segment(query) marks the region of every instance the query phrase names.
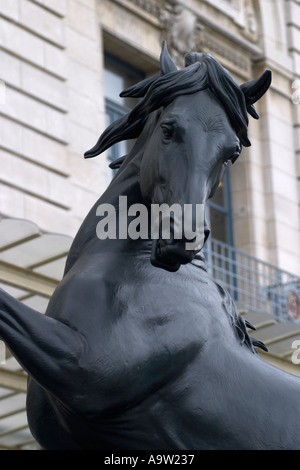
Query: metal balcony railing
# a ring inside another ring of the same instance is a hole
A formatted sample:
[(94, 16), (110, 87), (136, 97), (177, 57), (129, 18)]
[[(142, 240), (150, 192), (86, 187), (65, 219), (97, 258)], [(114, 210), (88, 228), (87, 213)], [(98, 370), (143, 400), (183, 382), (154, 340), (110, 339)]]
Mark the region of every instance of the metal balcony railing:
[(216, 281), (229, 291), (231, 295), (239, 307), (252, 312), (260, 312), (272, 314), (278, 322), (297, 322), (290, 313), (298, 310), (300, 324), (300, 277), (280, 269), (270, 264), (257, 259), (224, 243), (211, 238), (205, 249), (205, 254), (208, 270)]

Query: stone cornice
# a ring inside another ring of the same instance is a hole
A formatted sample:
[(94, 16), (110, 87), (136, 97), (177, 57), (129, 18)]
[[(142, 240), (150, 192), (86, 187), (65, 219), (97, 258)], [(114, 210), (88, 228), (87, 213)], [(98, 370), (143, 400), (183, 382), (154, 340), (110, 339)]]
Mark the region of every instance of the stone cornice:
[(202, 13), (197, 9), (193, 7), (188, 5), (182, 0), (176, 0), (177, 4), (187, 9), (193, 13), (197, 16), (199, 22), (211, 30), (216, 32), (221, 35), (233, 43), (233, 45), (236, 45), (248, 52), (252, 57), (258, 57), (262, 55), (262, 49), (256, 44), (249, 40), (244, 38), (242, 35), (238, 35), (231, 31), (225, 28), (220, 24), (213, 19)]
[[(183, 55), (189, 51), (197, 49), (207, 51), (218, 56), (218, 60), (223, 58), (224, 65), (232, 71), (246, 78), (251, 74), (251, 60), (257, 60), (263, 57), (263, 51), (255, 41), (258, 37), (257, 32), (253, 33), (247, 31), (245, 11), (239, 9), (237, 0), (233, 5), (236, 15), (227, 19), (232, 22), (232, 29), (227, 28), (215, 20), (212, 15), (205, 14), (198, 8), (182, 0), (169, 0), (162, 2), (155, 0), (111, 0), (161, 30), (161, 39), (166, 39), (171, 54), (178, 66), (183, 66)], [(217, 9), (217, 3), (207, 2), (211, 9)], [(241, 34), (236, 33), (239, 28)], [(244, 19), (244, 27), (242, 24)]]
[(116, 3), (130, 11), (150, 23), (159, 28), (161, 27), (160, 17), (161, 13), (161, 6), (159, 2), (155, 0), (110, 0)]
[[(228, 16), (228, 21), (224, 24), (217, 21), (214, 17), (214, 10), (218, 11), (218, 2), (203, 1), (210, 7), (211, 14), (191, 2), (187, 3), (183, 0), (167, 0), (163, 2), (156, 0), (110, 0), (156, 27), (160, 31), (161, 39), (166, 39), (171, 54), (178, 66), (183, 66), (183, 56), (190, 50), (201, 50), (210, 52), (218, 57), (231, 71), (245, 78), (251, 75), (251, 63), (264, 59), (264, 52), (257, 42), (258, 34), (257, 27), (251, 30), (251, 26), (247, 25), (248, 12), (243, 7), (244, 3), (239, 0), (234, 0), (231, 9), (233, 13)], [(225, 27), (228, 22), (232, 22), (232, 28)], [(252, 6), (251, 0), (244, 4)]]
[[(253, 56), (258, 58), (262, 53), (262, 49), (252, 41), (246, 38), (241, 34), (239, 35), (225, 28), (213, 19), (203, 14), (200, 10), (193, 7), (183, 0), (168, 0), (164, 2), (161, 2), (157, 0), (111, 0), (114, 2), (130, 10), (139, 16), (144, 18), (158, 27), (163, 27), (163, 20), (165, 13), (180, 7), (194, 15), (201, 24), (225, 37), (235, 45), (239, 46)], [(232, 20), (237, 24), (237, 19)]]

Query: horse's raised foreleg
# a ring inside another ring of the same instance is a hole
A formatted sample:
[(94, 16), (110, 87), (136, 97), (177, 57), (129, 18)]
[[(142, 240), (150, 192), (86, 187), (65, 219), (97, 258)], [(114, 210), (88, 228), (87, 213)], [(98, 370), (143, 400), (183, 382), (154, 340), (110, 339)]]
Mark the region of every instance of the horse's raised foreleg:
[(65, 324), (42, 314), (28, 307), (0, 289), (0, 338), (5, 342), (12, 353), (26, 371), (44, 388), (60, 400), (66, 403), (76, 399), (76, 394), (80, 394), (80, 390), (76, 390), (76, 377), (78, 373), (78, 363), (82, 358), (82, 352), (84, 348), (84, 339), (80, 334)]

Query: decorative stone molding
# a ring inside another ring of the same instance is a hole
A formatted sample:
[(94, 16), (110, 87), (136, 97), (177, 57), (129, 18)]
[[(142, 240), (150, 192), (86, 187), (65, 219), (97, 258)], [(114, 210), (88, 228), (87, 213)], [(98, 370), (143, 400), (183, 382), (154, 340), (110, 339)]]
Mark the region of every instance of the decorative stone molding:
[[(180, 0), (168, 0), (164, 2), (160, 2), (157, 0), (127, 0), (128, 3), (133, 5), (142, 11), (156, 18), (162, 30), (161, 38), (167, 40), (169, 50), (173, 59), (178, 67), (184, 67), (184, 56), (188, 51), (195, 50), (206, 50), (218, 55), (219, 59), (223, 57), (226, 61), (226, 66), (232, 65), (235, 70), (240, 69), (244, 74), (250, 72), (250, 59), (236, 48), (236, 41), (245, 42), (251, 48), (257, 42), (259, 34), (258, 19), (253, 4), (253, 0), (226, 0), (232, 13), (231, 17), (236, 29), (237, 25), (240, 33), (228, 32), (232, 36), (236, 35), (236, 39), (230, 47), (230, 39), (227, 45), (219, 38), (220, 32), (216, 35), (213, 27), (203, 21), (202, 15), (200, 9), (199, 11)], [(218, 10), (218, 2), (213, 2), (214, 8)], [(222, 5), (226, 3), (222, 0)]]
[(227, 61), (233, 64), (234, 67), (241, 69), (244, 71), (249, 72), (250, 68), (250, 61), (248, 57), (238, 52), (233, 48), (229, 47), (225, 45), (220, 41), (216, 39), (210, 33), (205, 33), (201, 36), (198, 49), (210, 51), (212, 54), (214, 53), (223, 58)]
[(184, 7), (173, 0), (165, 9), (161, 16), (161, 20), (163, 29), (163, 38), (167, 40), (169, 49), (173, 58), (178, 66), (184, 66), (184, 55), (189, 50), (208, 51), (224, 58), (228, 62), (233, 64), (234, 68), (238, 68), (249, 73), (250, 66), (249, 59), (241, 53), (237, 52), (235, 48), (225, 45), (222, 41), (215, 38), (213, 31), (208, 30), (200, 21), (196, 14), (192, 11)]
[(161, 13), (162, 5), (156, 0), (131, 0), (129, 1), (138, 7), (139, 7), (144, 11), (145, 11), (150, 14), (151, 14), (157, 18), (159, 18)]
[(167, 41), (169, 50), (176, 65), (181, 67), (184, 66), (184, 55), (189, 51), (196, 49), (204, 29), (204, 28), (200, 23), (195, 13), (186, 8), (181, 5), (176, 4), (176, 0), (175, 2), (170, 2), (163, 12), (160, 18), (162, 23), (163, 32), (163, 36)]
[(242, 11), (244, 27), (241, 30), (242, 34), (249, 40), (253, 42), (257, 42), (258, 40), (258, 32), (259, 34), (258, 27), (258, 20), (253, 5), (253, 1), (251, 0), (243, 0)]

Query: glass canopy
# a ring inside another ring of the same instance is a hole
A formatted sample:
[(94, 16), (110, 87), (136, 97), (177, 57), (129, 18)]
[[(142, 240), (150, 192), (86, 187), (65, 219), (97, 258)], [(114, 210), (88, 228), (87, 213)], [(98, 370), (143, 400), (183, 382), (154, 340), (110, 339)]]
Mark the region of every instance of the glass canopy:
[[(0, 222), (0, 287), (13, 296), (43, 314), (46, 310), (49, 299), (58, 282), (62, 277), (65, 263), (72, 239), (64, 235), (49, 233), (43, 233), (36, 225), (29, 221), (20, 219), (2, 218)], [(39, 449), (38, 445), (33, 438), (28, 427), (26, 412), (26, 401), (27, 379), (26, 375), (19, 364), (0, 341), (0, 450), (27, 450)]]

